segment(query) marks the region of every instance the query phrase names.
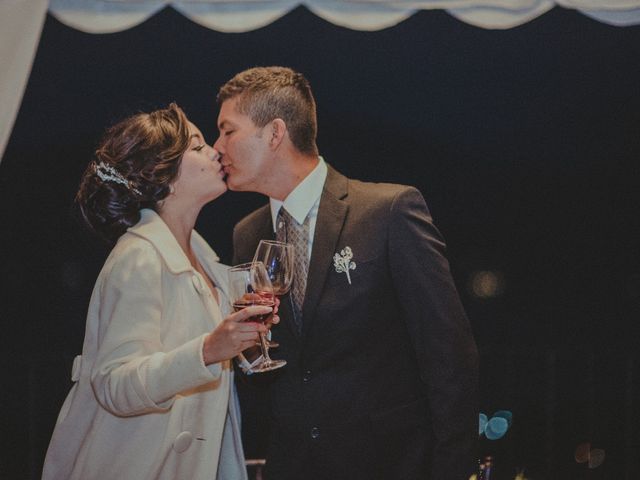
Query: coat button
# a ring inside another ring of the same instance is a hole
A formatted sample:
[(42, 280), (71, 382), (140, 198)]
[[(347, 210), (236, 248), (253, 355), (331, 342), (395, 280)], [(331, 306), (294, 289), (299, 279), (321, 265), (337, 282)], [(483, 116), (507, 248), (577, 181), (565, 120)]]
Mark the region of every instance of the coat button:
[(184, 431), (177, 435), (175, 439), (173, 444), (173, 448), (177, 453), (181, 453), (187, 450), (191, 444), (193, 439), (192, 435), (189, 431)]
[(311, 372), (312, 371), (308, 370), (304, 372), (302, 379), (305, 383), (311, 380)]
[(320, 435), (320, 431), (319, 428), (315, 427), (314, 426), (311, 430), (310, 434), (312, 439), (318, 439)]

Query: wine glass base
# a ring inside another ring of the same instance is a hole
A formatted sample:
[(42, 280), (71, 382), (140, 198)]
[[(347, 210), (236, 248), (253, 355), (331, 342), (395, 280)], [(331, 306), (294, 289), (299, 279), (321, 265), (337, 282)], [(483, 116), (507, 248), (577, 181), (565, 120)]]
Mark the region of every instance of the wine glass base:
[[(267, 346), (270, 350), (272, 348), (276, 348), (280, 346), (278, 342), (273, 341), (269, 341), (267, 342)], [(256, 343), (256, 346), (261, 346), (261, 344), (258, 340)]]
[(253, 367), (252, 368), (253, 373), (260, 373), (269, 371), (277, 369), (286, 365), (287, 362), (284, 360), (271, 360), (269, 361), (265, 361)]

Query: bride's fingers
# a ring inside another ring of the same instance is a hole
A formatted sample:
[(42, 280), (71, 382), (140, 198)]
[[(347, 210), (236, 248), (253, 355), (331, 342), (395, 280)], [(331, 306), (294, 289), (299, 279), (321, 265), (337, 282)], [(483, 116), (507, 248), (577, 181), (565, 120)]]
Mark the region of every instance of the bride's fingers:
[(263, 315), (270, 313), (274, 309), (270, 308), (272, 307), (255, 305), (244, 308), (241, 310), (232, 314), (228, 318), (235, 322), (241, 322), (250, 321), (250, 318), (254, 316)]

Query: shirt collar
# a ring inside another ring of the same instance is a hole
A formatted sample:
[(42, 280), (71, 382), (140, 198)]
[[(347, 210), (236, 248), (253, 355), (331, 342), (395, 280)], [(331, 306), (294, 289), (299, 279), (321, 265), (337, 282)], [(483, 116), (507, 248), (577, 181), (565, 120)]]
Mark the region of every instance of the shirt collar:
[(270, 203), (272, 222), (275, 231), (277, 216), (282, 205), (300, 225), (303, 223), (306, 217), (321, 196), (324, 185), (327, 175), (327, 166), (322, 156), (319, 156), (319, 161), (317, 165), (294, 189), (283, 201), (270, 198)]

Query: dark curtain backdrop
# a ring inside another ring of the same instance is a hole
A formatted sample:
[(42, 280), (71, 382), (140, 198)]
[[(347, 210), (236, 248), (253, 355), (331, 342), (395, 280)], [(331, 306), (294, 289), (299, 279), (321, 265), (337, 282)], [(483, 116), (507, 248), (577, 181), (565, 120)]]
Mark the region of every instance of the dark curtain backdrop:
[[(637, 352), (640, 334), (640, 181), (640, 27), (618, 28), (595, 22), (575, 12), (558, 8), (523, 26), (503, 31), (484, 30), (461, 23), (442, 11), (422, 11), (396, 27), (376, 32), (350, 31), (325, 22), (301, 7), (263, 29), (241, 34), (225, 34), (199, 27), (169, 8), (134, 29), (115, 34), (91, 35), (70, 29), (48, 16), (20, 113), (0, 169), (0, 209), (2, 230), (1, 353), (2, 366), (0, 479), (37, 479), (57, 414), (70, 386), (71, 361), (81, 350), (88, 297), (107, 250), (85, 232), (72, 205), (78, 181), (105, 127), (129, 114), (178, 102), (211, 142), (216, 139), (216, 89), (239, 70), (256, 65), (286, 64), (307, 74), (318, 101), (320, 151), (331, 165), (355, 179), (408, 183), (421, 189), (446, 240), (452, 269), (481, 351), (482, 412), (511, 409), (514, 423), (503, 439), (482, 441), (482, 453), (495, 456), (494, 480), (510, 479), (522, 468), (531, 479), (631, 479), (640, 474), (640, 357)], [(232, 255), (231, 230), (236, 221), (266, 200), (261, 195), (229, 193), (203, 210), (197, 227), (227, 263)], [(245, 409), (244, 434), (249, 458), (262, 456), (265, 429), (256, 400), (243, 390)], [(470, 284), (476, 271), (495, 271), (502, 291), (490, 299), (474, 296)], [(607, 452), (603, 465), (591, 470), (574, 460), (574, 448), (584, 441)]]

